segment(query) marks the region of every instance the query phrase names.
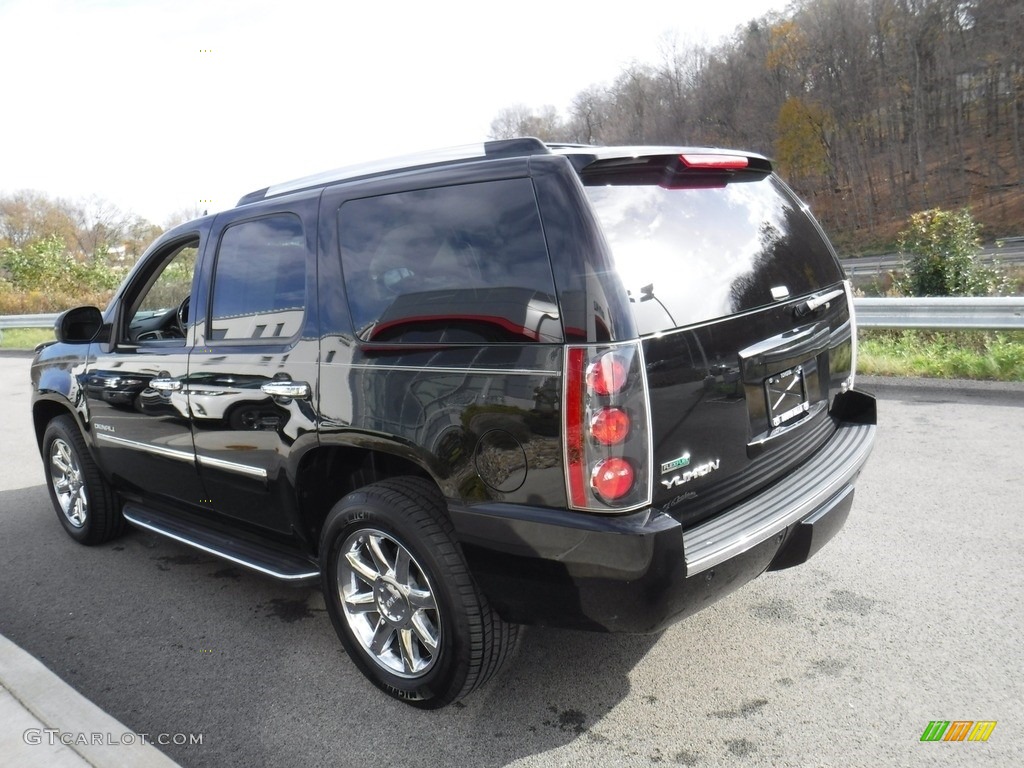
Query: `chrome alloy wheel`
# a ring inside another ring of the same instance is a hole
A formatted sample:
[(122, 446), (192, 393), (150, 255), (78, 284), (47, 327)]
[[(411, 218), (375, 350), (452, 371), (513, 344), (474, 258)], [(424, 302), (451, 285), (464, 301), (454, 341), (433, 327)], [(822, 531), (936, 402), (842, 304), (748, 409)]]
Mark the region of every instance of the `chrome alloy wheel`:
[(415, 678), (424, 675), (434, 664), (439, 654), (442, 630), (439, 613), (433, 590), (424, 570), (404, 545), (390, 535), (375, 529), (361, 529), (348, 536), (340, 549), (337, 586), (345, 619), (352, 633), (370, 657), (387, 672), (403, 678)]
[(81, 528), (85, 525), (88, 515), (88, 501), (81, 467), (71, 447), (61, 437), (52, 441), (50, 452), (50, 476), (59, 505), (69, 524), (76, 528)]

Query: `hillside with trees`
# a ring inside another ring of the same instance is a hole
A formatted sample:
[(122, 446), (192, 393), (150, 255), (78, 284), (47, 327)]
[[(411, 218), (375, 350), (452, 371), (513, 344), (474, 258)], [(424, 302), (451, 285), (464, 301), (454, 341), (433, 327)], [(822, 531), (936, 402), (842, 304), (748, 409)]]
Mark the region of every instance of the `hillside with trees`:
[(891, 246), (911, 215), (924, 209), (970, 207), (985, 237), (1024, 234), (1024, 1), (1012, 0), (797, 0), (785, 12), (751, 20), (724, 43), (709, 48), (666, 42), (657, 62), (633, 62), (609, 84), (589, 86), (576, 95), (564, 116), (552, 107), (509, 106), (496, 116), (490, 129), (493, 139), (530, 134), (546, 140), (595, 144), (673, 144), (736, 147), (760, 152), (773, 158), (779, 171), (807, 201), (844, 254)]

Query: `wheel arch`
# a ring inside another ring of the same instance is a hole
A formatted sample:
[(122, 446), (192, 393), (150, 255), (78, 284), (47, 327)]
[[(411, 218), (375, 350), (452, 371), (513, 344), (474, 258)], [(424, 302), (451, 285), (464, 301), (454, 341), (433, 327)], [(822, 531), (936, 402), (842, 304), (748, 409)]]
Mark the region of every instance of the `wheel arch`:
[(86, 444), (95, 459), (91, 437), (83, 427), (80, 415), (63, 399), (46, 398), (37, 400), (32, 407), (33, 424), (36, 437), (37, 448), (42, 451), (44, 434), (49, 423), (56, 418), (63, 415), (68, 415), (72, 416), (81, 433)]
[(384, 445), (362, 446), (347, 444), (327, 444), (312, 449), (303, 455), (296, 474), (296, 490), (298, 498), (298, 508), (303, 534), (313, 546), (314, 554), (319, 555), (320, 534), (326, 517), (334, 505), (347, 494), (368, 484), (398, 477), (419, 477), (431, 483), (443, 494), (442, 486), (432, 472), (397, 446)]

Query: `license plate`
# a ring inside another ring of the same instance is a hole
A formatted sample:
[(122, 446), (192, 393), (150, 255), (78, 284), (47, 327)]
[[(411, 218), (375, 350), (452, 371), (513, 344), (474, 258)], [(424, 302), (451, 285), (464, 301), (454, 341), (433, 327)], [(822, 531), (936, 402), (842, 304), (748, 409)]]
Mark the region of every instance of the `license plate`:
[(770, 377), (764, 383), (769, 419), (772, 427), (780, 427), (801, 417), (809, 411), (806, 383), (803, 366), (797, 366)]

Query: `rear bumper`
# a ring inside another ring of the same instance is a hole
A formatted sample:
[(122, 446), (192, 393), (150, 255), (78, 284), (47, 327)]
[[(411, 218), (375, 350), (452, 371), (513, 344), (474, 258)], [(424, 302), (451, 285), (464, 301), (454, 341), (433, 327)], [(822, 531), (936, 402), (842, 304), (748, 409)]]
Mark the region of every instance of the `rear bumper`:
[(453, 522), (474, 576), (491, 603), (506, 620), (524, 623), (619, 632), (654, 632), (714, 602), (764, 572), (798, 565), (811, 556), (841, 528), (852, 505), (854, 482), (872, 450), (875, 436), (873, 399), (858, 413), (871, 415), (841, 424), (830, 440), (804, 465), (753, 497), (686, 531), (673, 517), (654, 508), (618, 518), (501, 503), (451, 508)]

